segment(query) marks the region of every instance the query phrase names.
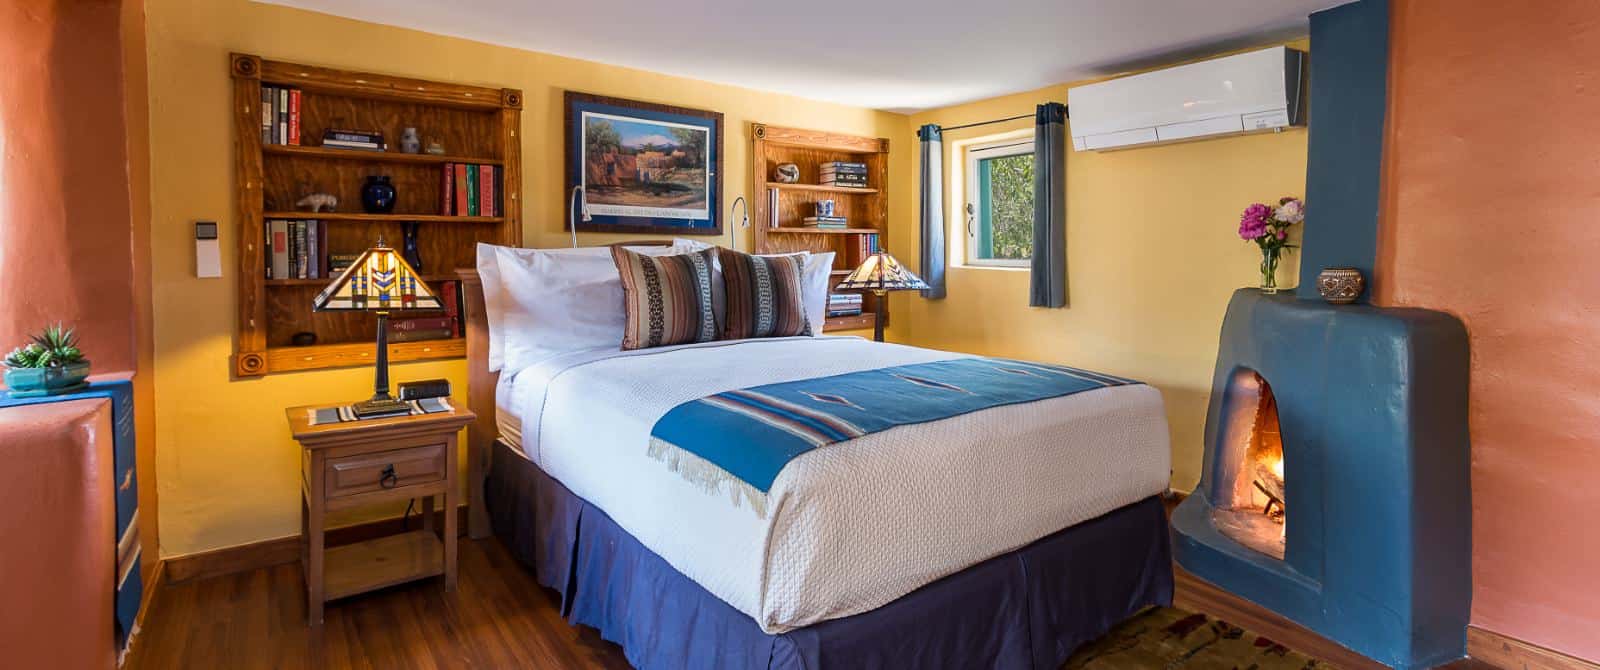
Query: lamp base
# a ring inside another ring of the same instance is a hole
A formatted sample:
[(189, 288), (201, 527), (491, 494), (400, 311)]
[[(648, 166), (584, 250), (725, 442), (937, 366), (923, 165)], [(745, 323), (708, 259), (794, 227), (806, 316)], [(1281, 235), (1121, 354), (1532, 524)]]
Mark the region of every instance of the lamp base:
[(384, 398), (375, 398), (354, 404), (351, 409), (357, 417), (362, 419), (411, 414), (411, 406), (409, 402), (386, 397)]

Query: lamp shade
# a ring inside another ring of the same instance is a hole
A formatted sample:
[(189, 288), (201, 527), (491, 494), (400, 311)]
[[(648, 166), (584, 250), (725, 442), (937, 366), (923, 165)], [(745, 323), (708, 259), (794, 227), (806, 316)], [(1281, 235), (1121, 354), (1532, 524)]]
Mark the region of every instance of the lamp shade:
[(421, 279), (410, 265), (394, 249), (387, 247), (381, 239), (378, 245), (364, 252), (330, 284), (315, 297), (313, 307), (314, 311), (362, 311), (443, 310), (443, 303)]
[(929, 288), (920, 277), (906, 269), (898, 260), (886, 252), (879, 251), (866, 258), (854, 271), (836, 286), (836, 290), (863, 291), (877, 292), (882, 291), (921, 290)]

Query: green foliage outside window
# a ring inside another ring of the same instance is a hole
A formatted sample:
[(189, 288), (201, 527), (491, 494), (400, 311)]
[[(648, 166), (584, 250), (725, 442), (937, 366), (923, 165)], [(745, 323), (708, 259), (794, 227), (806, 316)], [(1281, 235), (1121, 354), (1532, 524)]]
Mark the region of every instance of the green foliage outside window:
[(1034, 157), (1031, 153), (985, 160), (989, 173), (989, 219), (991, 246), (989, 258), (1024, 260), (1031, 258), (1034, 211)]

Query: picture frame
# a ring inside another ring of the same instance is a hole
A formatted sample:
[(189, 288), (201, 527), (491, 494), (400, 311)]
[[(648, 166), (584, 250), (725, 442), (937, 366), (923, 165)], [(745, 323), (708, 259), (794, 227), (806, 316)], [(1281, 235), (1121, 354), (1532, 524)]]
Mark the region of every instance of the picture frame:
[[(723, 117), (722, 113), (566, 91), (564, 95), (567, 195), (577, 186), (584, 187), (581, 203), (567, 197), (567, 222), (574, 222), (578, 231), (683, 235), (721, 235), (723, 231), (721, 180), (723, 148)], [(572, 207), (587, 208), (591, 221), (583, 221), (583, 211), (573, 212)]]

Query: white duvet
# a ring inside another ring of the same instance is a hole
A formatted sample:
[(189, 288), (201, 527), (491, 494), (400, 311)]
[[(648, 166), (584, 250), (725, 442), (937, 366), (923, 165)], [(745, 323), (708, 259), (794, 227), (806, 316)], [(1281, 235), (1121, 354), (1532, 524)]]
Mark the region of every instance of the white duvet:
[(805, 337), (709, 343), (638, 351), (592, 350), (559, 356), (503, 377), (499, 397), (502, 432), (544, 471), (605, 512), (644, 545), (713, 594), (754, 619), (769, 634), (872, 610), (928, 583), (1072, 525), (1166, 490), (1170, 471), (1169, 438), (1160, 392), (1145, 385), (1110, 387), (1037, 402), (1000, 407), (933, 422), (903, 426), (807, 452), (789, 463), (771, 485), (766, 519), (720, 495), (705, 492), (647, 455), (649, 431), (657, 419), (680, 403), (727, 390), (866, 369), (958, 358), (963, 355), (844, 337)]

